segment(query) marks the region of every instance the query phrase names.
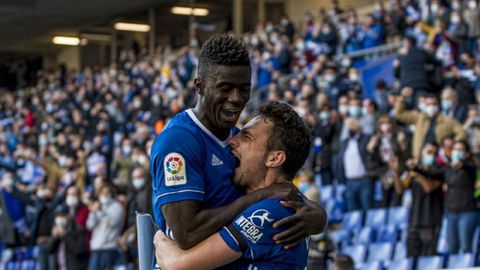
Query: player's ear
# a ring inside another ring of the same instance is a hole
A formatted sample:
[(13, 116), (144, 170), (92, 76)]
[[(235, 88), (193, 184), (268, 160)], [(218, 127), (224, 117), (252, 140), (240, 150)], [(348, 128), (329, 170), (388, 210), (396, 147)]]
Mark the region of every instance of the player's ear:
[(203, 80), (198, 78), (195, 78), (194, 83), (194, 85), (197, 92), (198, 90), (199, 95), (203, 96), (204, 94), (205, 85)]
[(272, 168), (282, 166), (286, 159), (286, 155), (284, 151), (272, 151), (268, 154), (266, 162), (266, 167), (270, 167)]

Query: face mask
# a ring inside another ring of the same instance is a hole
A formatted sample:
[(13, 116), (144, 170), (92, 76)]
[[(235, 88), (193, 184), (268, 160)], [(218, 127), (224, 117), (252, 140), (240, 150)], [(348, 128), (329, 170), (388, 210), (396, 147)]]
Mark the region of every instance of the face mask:
[(438, 5), (435, 4), (431, 6), (431, 10), (433, 13), (437, 13), (438, 11)]
[(358, 74), (354, 73), (350, 73), (349, 76), (349, 80), (354, 82), (358, 81)]
[(65, 156), (60, 156), (58, 160), (60, 166), (62, 167), (66, 167), (67, 159)]
[(134, 179), (132, 180), (132, 184), (135, 189), (135, 190), (139, 190), (144, 187), (145, 183), (145, 179), (141, 178), (137, 178), (139, 179)]
[(431, 116), (431, 118), (435, 116), (437, 112), (437, 107), (434, 105), (429, 105), (425, 107), (425, 112), (430, 118)]
[(368, 115), (369, 114), (367, 108), (363, 107), (362, 108), (362, 115)]
[(469, 1), (468, 4), (469, 9), (476, 9), (477, 7), (477, 5), (476, 1)]
[(330, 114), (331, 113), (327, 112), (323, 111), (325, 112), (321, 112), (319, 116), (322, 121), (326, 121), (329, 120), (330, 116)]
[(36, 196), (40, 199), (46, 198), (45, 197), (45, 192), (42, 190), (38, 190), (36, 194)]
[(4, 181), (4, 185), (10, 187), (14, 185), (14, 180), (10, 177), (7, 178), (2, 181)]
[(421, 163), (426, 166), (430, 166), (433, 165), (434, 161), (434, 156), (432, 155), (424, 155), (423, 157), (422, 155)]
[(426, 107), (427, 106), (423, 103), (419, 103), (418, 106), (418, 108), (420, 112), (424, 112)]
[(350, 138), (354, 138), (356, 136), (357, 132), (354, 130), (348, 130), (349, 136)]
[(111, 203), (112, 199), (113, 198), (109, 197), (101, 196), (100, 198), (99, 196), (99, 200), (102, 205), (109, 205)]
[(448, 110), (452, 108), (453, 106), (453, 102), (450, 100), (442, 100), (441, 105), (443, 110)]
[(460, 22), (460, 18), (458, 16), (454, 16), (451, 18), (451, 22), (455, 24), (458, 24)]
[(361, 107), (357, 106), (350, 106), (348, 110), (350, 116), (355, 117), (361, 116), (360, 115), (362, 111)]
[(67, 224), (67, 219), (62, 217), (56, 217), (55, 220), (55, 225), (58, 227), (65, 227)]
[(342, 66), (347, 68), (350, 67), (351, 63), (351, 60), (348, 58), (346, 58), (342, 60), (341, 64)]
[(72, 207), (73, 207), (77, 206), (79, 201), (77, 197), (73, 196), (67, 196), (66, 198), (66, 202), (67, 206)]
[(460, 6), (458, 2), (453, 2), (451, 6), (453, 10), (458, 10)]
[(327, 81), (329, 83), (333, 82), (335, 79), (335, 75), (330, 74), (326, 74), (328, 75), (325, 75), (325, 81)]
[(304, 50), (304, 42), (300, 41), (296, 43), (296, 46), (297, 50), (301, 51)]
[(132, 152), (132, 147), (128, 145), (129, 146), (123, 146), (122, 149), (123, 154), (126, 156), (130, 155)]
[(342, 115), (346, 115), (348, 113), (349, 109), (348, 105), (340, 105), (339, 107), (339, 111)]
[(309, 189), (310, 185), (307, 183), (300, 183), (298, 189), (299, 187), (300, 192), (304, 193)]
[(138, 163), (144, 164), (144, 162), (145, 164), (147, 160), (146, 156), (142, 155), (140, 156), (138, 156)]
[(453, 163), (454, 162), (463, 161), (465, 158), (465, 156), (463, 152), (462, 151), (454, 150), (452, 152), (451, 158)]

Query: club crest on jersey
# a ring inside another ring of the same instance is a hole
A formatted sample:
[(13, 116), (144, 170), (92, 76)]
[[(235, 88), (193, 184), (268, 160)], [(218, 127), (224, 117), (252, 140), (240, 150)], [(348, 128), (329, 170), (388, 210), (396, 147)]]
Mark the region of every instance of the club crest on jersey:
[(267, 222), (272, 223), (274, 218), (269, 218), (270, 212), (264, 209), (259, 209), (254, 212), (247, 218), (242, 215), (235, 222), (240, 228), (240, 232), (248, 239), (253, 243), (255, 243), (260, 240), (263, 235), (262, 230)]
[(173, 152), (167, 155), (164, 160), (164, 164), (165, 186), (171, 186), (182, 185), (187, 183), (185, 163), (185, 160), (182, 155)]

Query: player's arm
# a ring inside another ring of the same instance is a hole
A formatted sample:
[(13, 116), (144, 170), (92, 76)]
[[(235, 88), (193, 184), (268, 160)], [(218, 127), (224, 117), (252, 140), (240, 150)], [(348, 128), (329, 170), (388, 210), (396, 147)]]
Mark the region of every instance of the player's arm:
[(166, 237), (164, 233), (159, 230), (156, 234), (154, 240), (156, 261), (162, 270), (167, 270), (212, 269), (225, 265), (241, 257), (243, 253), (234, 250), (227, 245), (220, 235), (220, 233), (216, 233), (194, 247), (188, 250), (183, 250), (178, 247), (175, 242)]
[(162, 206), (162, 210), (166, 220), (168, 227), (172, 230), (173, 236), (180, 248), (185, 249), (191, 248), (218, 231), (224, 226), (228, 224), (242, 211), (251, 205), (265, 198), (272, 197), (286, 198), (293, 190), (291, 185), (281, 184), (275, 184), (267, 188), (261, 189), (241, 197), (232, 203), (222, 207), (210, 209), (204, 209), (201, 202), (192, 200), (169, 203)]
[(278, 228), (282, 226), (290, 227), (282, 232), (275, 235), (273, 238), (277, 244), (284, 244), (286, 248), (294, 246), (300, 241), (309, 236), (321, 233), (325, 229), (327, 221), (327, 215), (325, 211), (321, 206), (314, 202), (304, 198), (304, 202), (292, 201), (282, 201), (281, 204), (285, 207), (294, 209), (296, 213), (290, 216), (284, 218), (274, 223), (272, 228)]

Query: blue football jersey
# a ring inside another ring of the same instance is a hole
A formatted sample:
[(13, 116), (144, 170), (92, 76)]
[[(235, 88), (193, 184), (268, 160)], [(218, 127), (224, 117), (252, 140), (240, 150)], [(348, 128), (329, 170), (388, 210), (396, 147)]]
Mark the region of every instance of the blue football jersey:
[[(277, 245), (273, 240), (274, 235), (285, 230), (283, 227), (275, 229), (272, 228), (273, 223), (294, 213), (293, 209), (288, 209), (282, 206), (279, 199), (265, 199), (251, 206), (239, 214), (234, 220), (230, 226), (223, 228), (219, 233), (227, 245), (235, 251), (244, 253), (242, 258), (232, 263), (227, 267), (230, 269), (260, 270), (267, 269), (287, 269), (292, 270), (297, 269), (301, 270), (306, 269), (308, 256), (308, 239), (301, 242), (295, 247), (286, 250), (283, 245)], [(241, 242), (245, 244), (242, 248)]]
[[(204, 208), (216, 208), (231, 203), (244, 194), (235, 187), (231, 180), (234, 173), (235, 161), (230, 152), (228, 141), (221, 141), (202, 124), (191, 109), (177, 114), (167, 125), (161, 134), (156, 138), (151, 151), (150, 165), (152, 178), (152, 193), (154, 218), (160, 229), (171, 237), (171, 232), (167, 227), (161, 209), (162, 205), (178, 201), (193, 200), (201, 202)], [(238, 133), (238, 129), (233, 129), (230, 137)]]

